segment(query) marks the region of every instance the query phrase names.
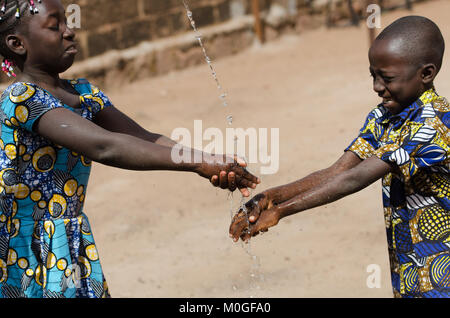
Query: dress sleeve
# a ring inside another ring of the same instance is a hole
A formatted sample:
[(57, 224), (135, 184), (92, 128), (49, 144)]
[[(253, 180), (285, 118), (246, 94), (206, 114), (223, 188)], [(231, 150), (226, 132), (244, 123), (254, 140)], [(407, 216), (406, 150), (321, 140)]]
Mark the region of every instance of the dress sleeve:
[(369, 113), (363, 126), (360, 130), (359, 134), (344, 151), (351, 151), (357, 155), (361, 160), (365, 160), (373, 155), (378, 146), (375, 121), (381, 114), (379, 109), (375, 109)]
[(112, 102), (110, 100), (103, 91), (102, 92), (99, 88), (92, 84), (90, 84), (90, 86), (92, 94), (83, 94), (81, 97), (83, 101), (88, 107), (89, 109), (92, 113), (94, 117), (102, 110), (109, 107), (113, 106)]
[(396, 164), (401, 170), (403, 175), (406, 179), (410, 179), (421, 169), (442, 165), (446, 162), (450, 153), (450, 147), (438, 128), (426, 123), (415, 123), (409, 126), (409, 134), (399, 143), (392, 142), (385, 145), (376, 150), (375, 155), (383, 161)]
[(10, 91), (9, 95), (6, 96), (2, 103), (2, 113), (1, 115), (3, 123), (10, 127), (21, 127), (31, 132), (33, 131), (34, 125), (40, 117), (50, 110), (62, 107), (64, 107), (61, 102), (46, 91), (32, 84), (22, 83), (17, 83)]

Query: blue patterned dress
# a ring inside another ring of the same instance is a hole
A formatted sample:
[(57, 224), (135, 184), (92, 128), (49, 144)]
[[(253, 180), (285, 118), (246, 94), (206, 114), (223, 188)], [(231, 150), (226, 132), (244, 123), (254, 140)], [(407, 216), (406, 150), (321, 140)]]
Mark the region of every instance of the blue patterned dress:
[(390, 262), (393, 292), (395, 297), (450, 297), (450, 117), (450, 106), (447, 100), (432, 89), (423, 93), (418, 100), (406, 108), (399, 115), (391, 115), (381, 104), (369, 114), (359, 135), (347, 149), (364, 159), (374, 156), (397, 167), (397, 171), (387, 174), (382, 181), (383, 203)]
[(75, 109), (63, 104), (47, 91), (31, 83), (14, 83), (6, 89), (1, 98), (0, 119), (1, 123), (0, 146), (0, 297), (64, 298), (83, 297), (96, 298), (109, 297), (108, 289), (102, 270), (88, 219), (82, 211), (92, 162), (87, 158), (68, 149), (59, 146), (33, 132), (33, 126), (37, 119), (50, 110), (63, 107), (68, 109), (91, 121), (99, 111), (111, 105), (109, 99), (97, 88), (84, 79), (73, 80), (69, 82), (80, 95), (81, 107)]

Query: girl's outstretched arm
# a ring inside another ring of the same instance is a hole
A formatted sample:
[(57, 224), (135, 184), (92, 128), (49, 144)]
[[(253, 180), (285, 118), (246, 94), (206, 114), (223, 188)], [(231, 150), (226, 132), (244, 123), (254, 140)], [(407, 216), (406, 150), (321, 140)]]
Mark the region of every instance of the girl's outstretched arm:
[[(234, 177), (228, 185), (229, 190), (239, 188), (255, 188), (259, 180), (245, 169), (237, 164), (228, 164), (223, 161), (224, 157), (201, 153), (203, 159), (202, 163), (190, 162), (175, 163), (172, 159), (172, 147), (163, 146), (134, 136), (118, 132), (112, 132), (97, 125), (64, 108), (57, 108), (47, 112), (35, 123), (34, 130), (40, 135), (59, 145), (81, 154), (96, 162), (115, 167), (131, 170), (167, 170), (195, 172), (209, 180), (215, 175), (219, 175), (221, 171), (232, 172)], [(193, 158), (198, 151), (185, 148), (184, 150), (190, 152)]]
[(94, 122), (101, 127), (112, 132), (122, 133), (137, 137), (145, 140), (151, 142), (161, 145), (170, 147), (174, 146), (176, 142), (167, 137), (157, 133), (151, 132), (145, 129), (132, 119), (128, 116), (115, 107), (111, 106), (102, 110), (97, 114)]

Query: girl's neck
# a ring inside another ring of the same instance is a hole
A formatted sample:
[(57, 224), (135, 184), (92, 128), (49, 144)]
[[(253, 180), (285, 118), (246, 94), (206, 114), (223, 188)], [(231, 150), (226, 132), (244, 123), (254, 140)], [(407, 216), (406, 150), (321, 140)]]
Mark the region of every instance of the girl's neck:
[(18, 75), (16, 82), (31, 82), (39, 86), (43, 86), (49, 88), (56, 88), (61, 87), (61, 80), (58, 74), (51, 74), (38, 69), (24, 69), (23, 72)]

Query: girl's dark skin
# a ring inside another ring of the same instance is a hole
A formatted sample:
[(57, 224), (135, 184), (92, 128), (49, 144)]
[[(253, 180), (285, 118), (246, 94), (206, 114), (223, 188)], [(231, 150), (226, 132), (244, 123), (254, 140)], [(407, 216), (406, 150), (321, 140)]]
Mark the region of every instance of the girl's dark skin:
[[(222, 155), (214, 155), (203, 153), (203, 163), (174, 163), (171, 158), (172, 147), (177, 143), (164, 136), (147, 131), (115, 107), (109, 107), (99, 112), (93, 123), (65, 108), (59, 108), (46, 112), (34, 126), (35, 132), (56, 144), (72, 150), (102, 164), (132, 170), (169, 170), (194, 172), (208, 179), (215, 186), (233, 191), (238, 188), (244, 196), (249, 196), (248, 188), (254, 188), (261, 181), (247, 171), (245, 162), (239, 159), (231, 160)], [(80, 108), (80, 96), (67, 81), (60, 79), (59, 75), (68, 69), (73, 63), (77, 52), (75, 34), (67, 25), (64, 8), (59, 0), (47, 0), (38, 5), (39, 13), (32, 16), (28, 13), (21, 17), (21, 23), (14, 34), (6, 36), (7, 45), (14, 55), (14, 60), (21, 71), (16, 82), (31, 82), (46, 90), (63, 103), (73, 108)], [(197, 150), (185, 148), (185, 150), (193, 153)]]
[[(343, 154), (337, 162), (328, 168), (315, 172), (308, 176), (292, 183), (269, 189), (255, 196), (246, 205), (250, 223), (249, 230), (246, 215), (241, 211), (235, 216), (230, 226), (230, 237), (235, 241), (242, 240), (247, 241), (252, 237), (278, 224), (281, 219), (290, 215), (316, 207), (330, 203), (361, 190), (368, 186), (385, 175), (398, 169), (395, 165), (391, 165), (374, 156), (363, 161), (353, 152), (348, 151)], [(376, 40), (369, 51), (370, 71), (373, 78), (373, 89), (382, 99), (383, 106), (392, 114), (397, 114), (416, 100), (426, 91), (433, 87), (433, 82), (438, 72), (436, 65), (432, 63), (420, 65), (411, 65), (410, 60), (406, 59), (407, 55), (401, 44), (401, 40), (395, 39)]]

